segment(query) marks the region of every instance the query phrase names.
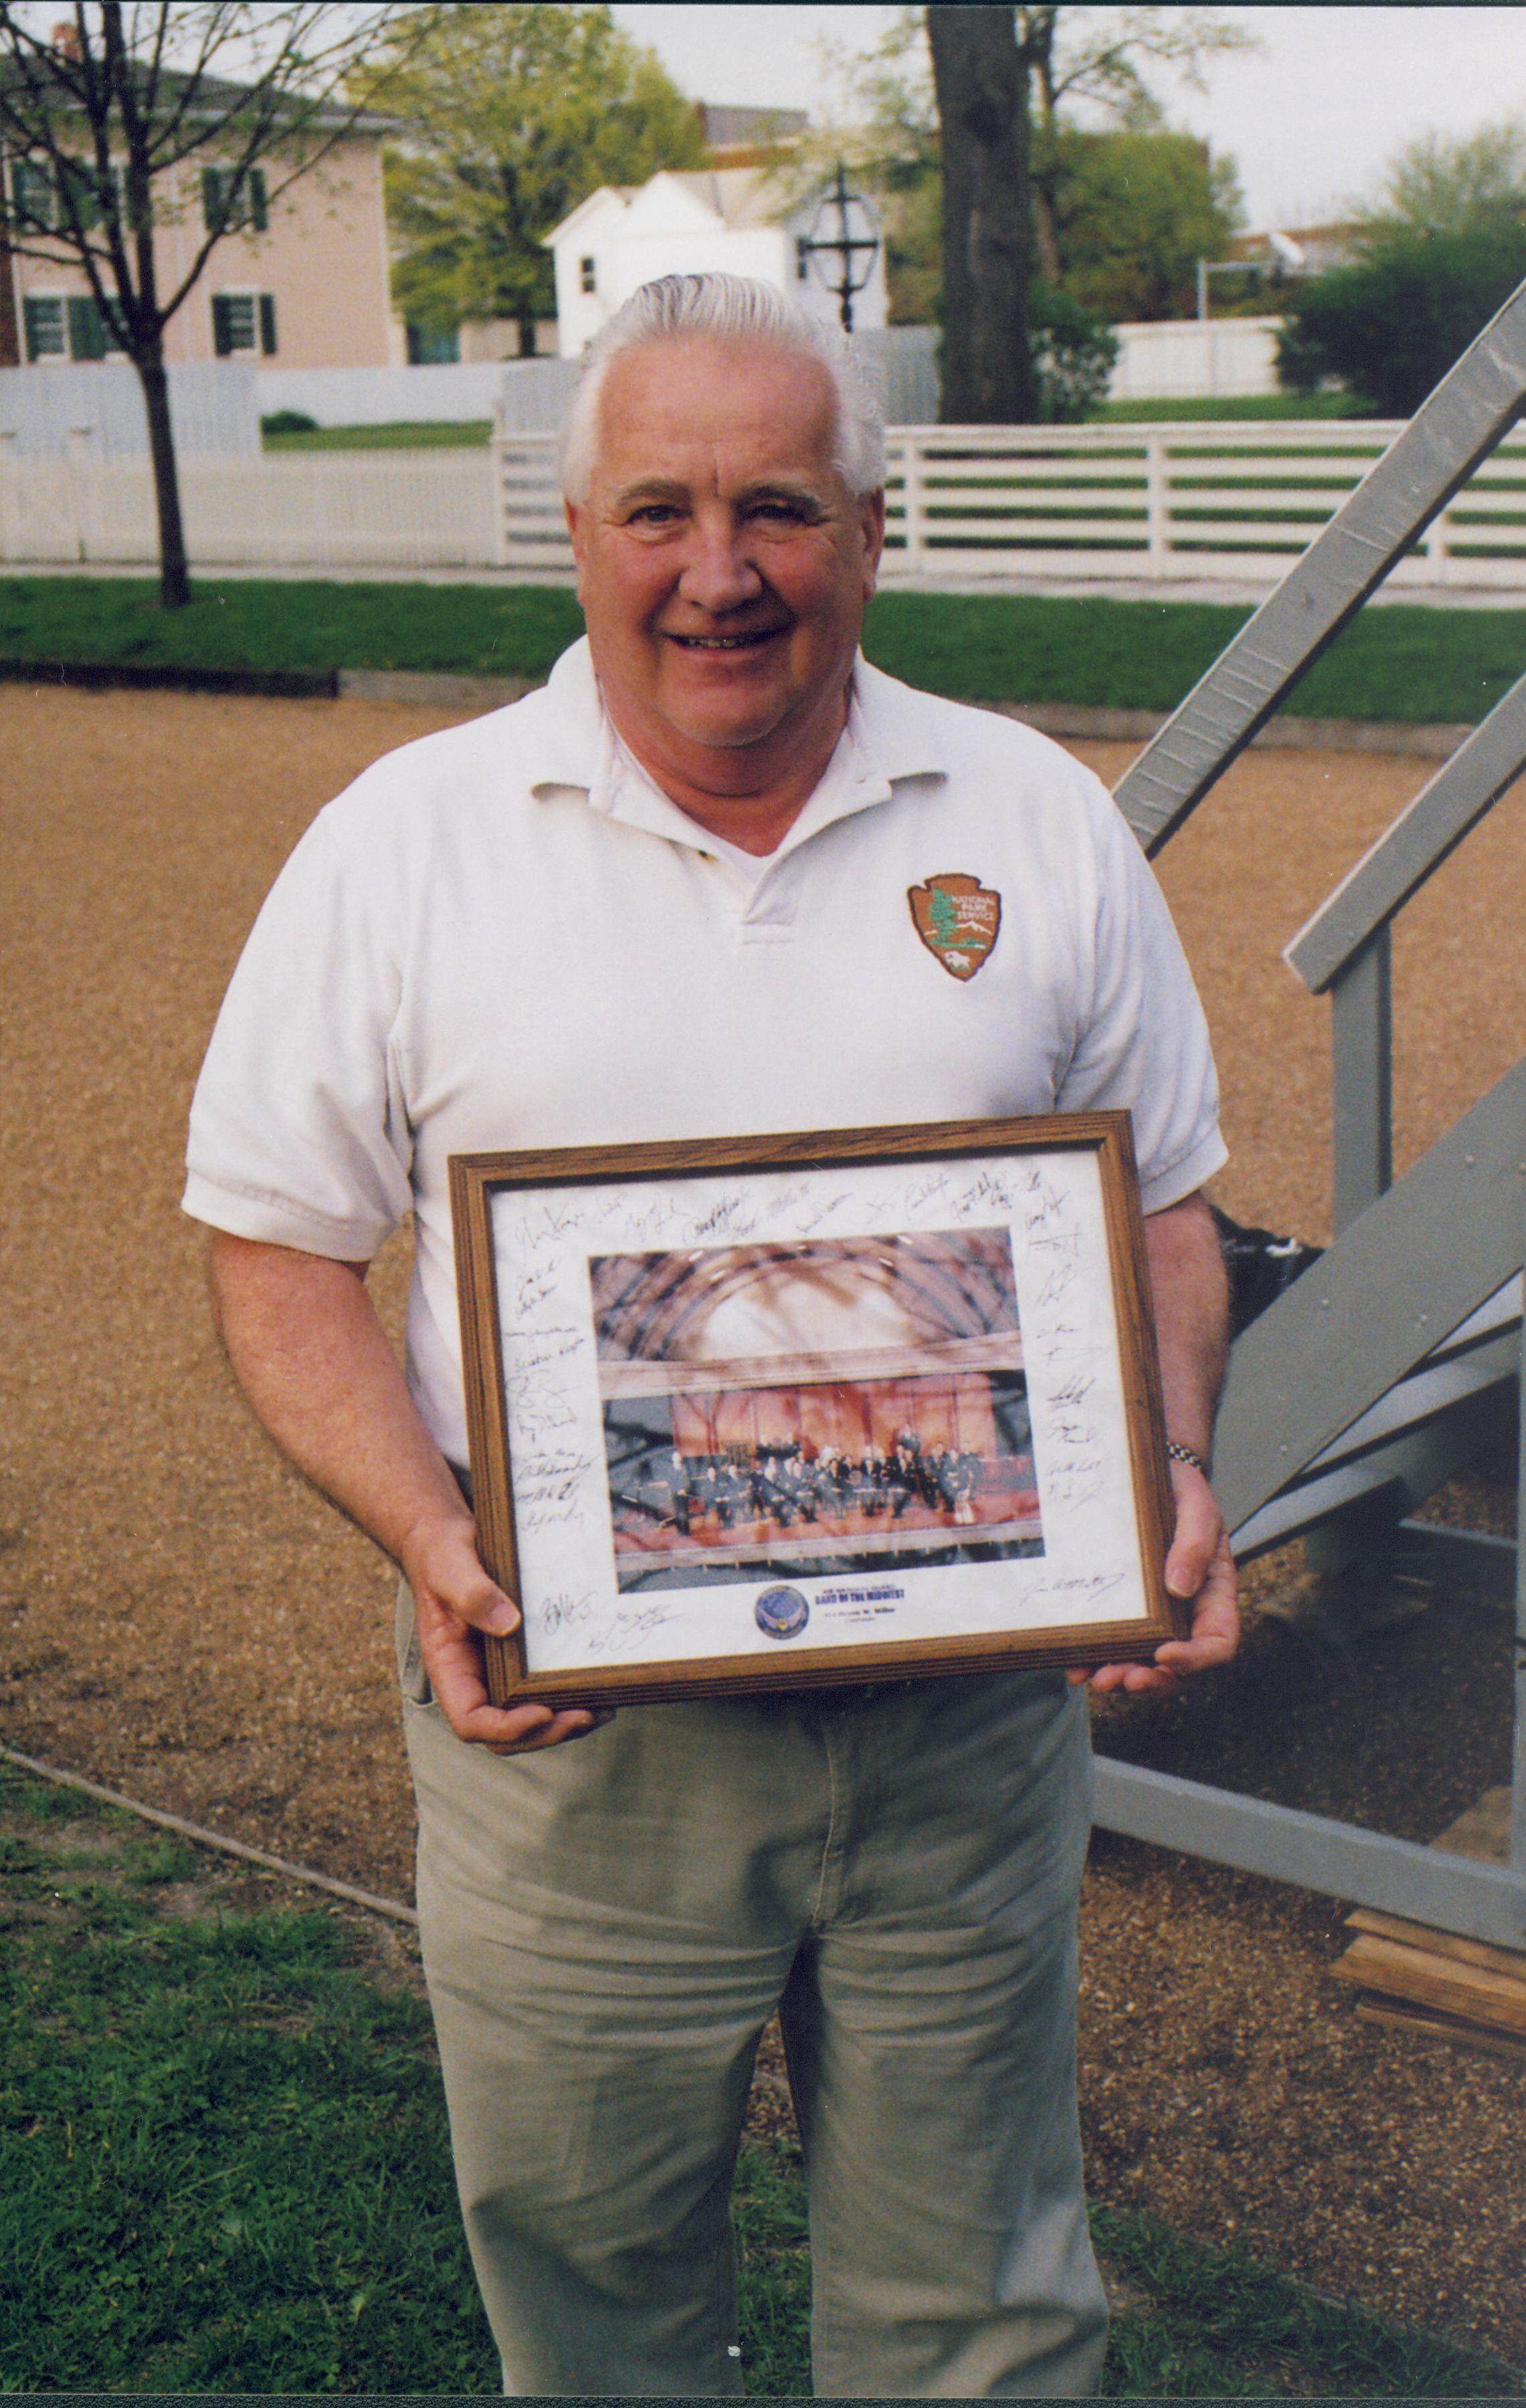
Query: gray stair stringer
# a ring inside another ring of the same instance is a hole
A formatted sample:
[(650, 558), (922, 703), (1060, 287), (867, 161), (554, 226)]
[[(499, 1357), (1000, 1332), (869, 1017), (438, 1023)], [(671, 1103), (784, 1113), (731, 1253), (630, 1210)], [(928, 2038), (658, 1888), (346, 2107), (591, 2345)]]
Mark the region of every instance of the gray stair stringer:
[(1263, 602), (1116, 786), (1115, 798), (1149, 855), (1157, 853), (1418, 537), (1509, 429), (1526, 401), (1526, 288), (1523, 283), (1476, 338), (1267, 599)]
[(1520, 1062), (1242, 1334), (1231, 1352), (1216, 1441), (1216, 1486), (1229, 1528), (1238, 1530), (1521, 1268), (1526, 1213), (1526, 1067)]

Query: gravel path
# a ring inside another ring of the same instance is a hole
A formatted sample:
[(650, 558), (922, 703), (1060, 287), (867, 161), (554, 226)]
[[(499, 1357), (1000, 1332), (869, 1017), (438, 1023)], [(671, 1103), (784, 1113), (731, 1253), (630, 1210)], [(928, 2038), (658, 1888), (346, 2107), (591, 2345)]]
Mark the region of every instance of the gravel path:
[[(3, 919), (9, 1006), (0, 1068), (0, 1126), (6, 1139), (4, 1451), (0, 1457), (0, 1735), (29, 1753), (385, 1894), (407, 1895), (412, 1824), (389, 1673), (391, 1577), (373, 1551), (278, 1462), (250, 1424), (214, 1349), (201, 1291), (201, 1236), (177, 1211), (186, 1100), (221, 993), (260, 896), (318, 805), (377, 753), (456, 716), (401, 706), (35, 692), (0, 688), (6, 844)], [(1326, 1968), (1344, 1942), (1335, 1907), (1275, 1886), (1100, 1836), (1085, 1908), (1083, 2110), (1095, 2189), (1212, 2239), (1232, 2238), (1329, 2291), (1477, 2340), (1526, 2364), (1526, 2189), (1519, 2068), (1361, 2026)], [(1327, 1235), (1328, 1007), (1307, 997), (1277, 957), (1306, 914), (1434, 766), (1397, 757), (1274, 752), (1245, 760), (1164, 857), (1163, 875), (1215, 1022), (1233, 1159), (1216, 1192), (1235, 1213), (1314, 1239)], [(1167, 1709), (1111, 1711), (1106, 1745), (1431, 1838), (1501, 1771), (1508, 1733), (1507, 1651), (1497, 1616), (1464, 1607), (1344, 1640), (1263, 1620), (1231, 1677)], [(1525, 1016), (1526, 813), (1519, 792), (1464, 846), (1402, 922), (1395, 954), (1398, 1153), (1406, 1163), (1519, 1056)], [(1253, 1575), (1253, 1604), (1277, 1601), (1299, 1564), (1274, 1556)], [(395, 1241), (377, 1278), (396, 1326), (407, 1256)], [(1504, 1494), (1486, 1480), (1471, 1504), (1504, 1527)], [(1075, 746), (1113, 778), (1123, 747)]]

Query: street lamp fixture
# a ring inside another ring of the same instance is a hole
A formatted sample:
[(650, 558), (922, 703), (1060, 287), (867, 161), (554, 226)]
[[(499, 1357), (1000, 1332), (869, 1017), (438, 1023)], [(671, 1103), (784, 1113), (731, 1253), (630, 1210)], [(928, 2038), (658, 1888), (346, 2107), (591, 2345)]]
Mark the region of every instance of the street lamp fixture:
[(837, 295), (841, 323), (845, 333), (853, 332), (853, 295), (867, 285), (880, 246), (863, 199), (848, 188), (844, 167), (840, 161), (832, 184), (823, 197), (811, 236), (797, 238), (800, 258), (813, 269), (826, 290)]

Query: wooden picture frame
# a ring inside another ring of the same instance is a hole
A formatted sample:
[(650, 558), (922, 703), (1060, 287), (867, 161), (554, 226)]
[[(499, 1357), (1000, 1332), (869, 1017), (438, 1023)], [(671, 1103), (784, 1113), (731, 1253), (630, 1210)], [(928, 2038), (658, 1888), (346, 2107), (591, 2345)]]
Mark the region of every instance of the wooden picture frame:
[(450, 1170), (474, 1504), (482, 1560), (523, 1611), (520, 1630), (484, 1644), (494, 1702), (654, 1699), (1005, 1668), (1144, 1660), (1186, 1625), (1162, 1579), (1173, 1513), (1130, 1114), (1109, 1112), (452, 1157)]

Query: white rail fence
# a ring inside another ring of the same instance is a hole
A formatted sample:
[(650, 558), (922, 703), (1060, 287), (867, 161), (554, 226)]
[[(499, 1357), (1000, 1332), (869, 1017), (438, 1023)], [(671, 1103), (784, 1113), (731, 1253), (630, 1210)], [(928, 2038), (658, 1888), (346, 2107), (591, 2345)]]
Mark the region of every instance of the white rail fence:
[[(1058, 583), (1077, 580), (1276, 581), (1400, 432), (1400, 423), (1345, 421), (1186, 423), (1054, 428), (900, 428), (891, 430), (886, 578), (1013, 576)], [(189, 546), (195, 566), (570, 571), (571, 558), (555, 483), (552, 436), (505, 436), (482, 450), (281, 454), (250, 461), (184, 460), (180, 472)], [(0, 563), (151, 563), (156, 554), (153, 498), (147, 463), (103, 459), (81, 451), (68, 459), (0, 458)], [(1526, 591), (1526, 433), (1504, 442), (1392, 573), (1395, 583)]]
[[(1402, 430), (1404, 422), (1349, 421), (891, 429), (888, 438), (886, 577), (1018, 575), (1045, 580), (1227, 580), (1275, 583)], [(1526, 434), (1505, 441), (1393, 572), (1397, 582), (1526, 588)], [(496, 446), (504, 565), (550, 567), (570, 561), (547, 437), (521, 437)]]

